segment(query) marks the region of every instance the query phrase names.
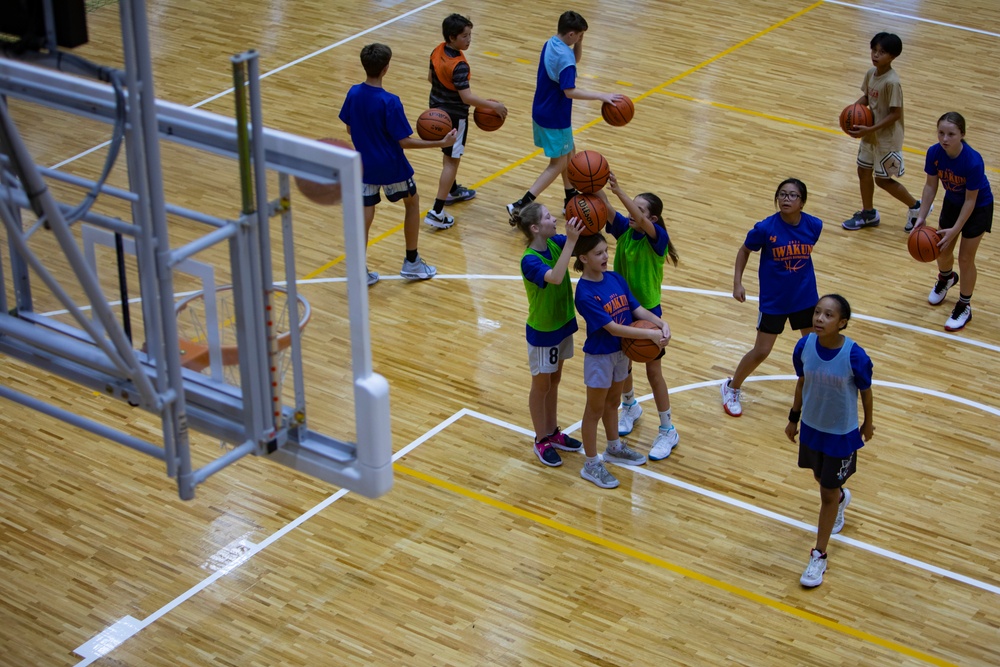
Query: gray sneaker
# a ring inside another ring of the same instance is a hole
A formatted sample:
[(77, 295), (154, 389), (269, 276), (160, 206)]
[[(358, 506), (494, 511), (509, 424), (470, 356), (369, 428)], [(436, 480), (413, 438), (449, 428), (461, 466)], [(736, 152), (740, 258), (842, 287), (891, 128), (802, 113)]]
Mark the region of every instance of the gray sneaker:
[(610, 447), (606, 448), (604, 455), (604, 460), (614, 463), (618, 463), (624, 465), (636, 466), (643, 465), (647, 462), (647, 458), (644, 454), (634, 451), (622, 442), (619, 447), (614, 449)]
[(880, 223), (880, 217), (877, 210), (873, 209), (869, 211), (864, 210), (855, 212), (852, 217), (842, 223), (842, 227), (848, 230), (858, 230), (867, 227), (877, 227)]
[(415, 262), (404, 260), (400, 274), (404, 279), (413, 280), (426, 280), (434, 277), (437, 272), (436, 267), (428, 265), (422, 258), (418, 256)]
[(593, 465), (585, 463), (580, 472), (582, 478), (591, 482), (601, 488), (609, 489), (619, 487), (619, 482), (605, 467), (601, 461)]
[(371, 271), (366, 268), (367, 276), (367, 286), (370, 287), (374, 285), (380, 281), (380, 276), (378, 272)]

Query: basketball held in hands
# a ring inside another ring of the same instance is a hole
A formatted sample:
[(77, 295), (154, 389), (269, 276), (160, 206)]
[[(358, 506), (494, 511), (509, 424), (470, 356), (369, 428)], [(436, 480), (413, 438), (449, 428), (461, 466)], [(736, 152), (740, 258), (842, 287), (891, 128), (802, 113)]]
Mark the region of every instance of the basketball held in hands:
[(452, 124), (450, 116), (445, 112), (438, 109), (429, 109), (420, 115), (417, 122), (417, 132), (421, 139), (432, 141), (437, 141), (443, 139), (452, 129)]
[[(662, 348), (654, 341), (650, 339), (639, 339), (622, 337), (622, 349), (626, 356), (634, 362), (645, 363), (655, 360), (660, 355)], [(660, 328), (653, 323), (645, 320), (636, 320), (630, 326), (637, 328), (653, 330), (660, 330)]]

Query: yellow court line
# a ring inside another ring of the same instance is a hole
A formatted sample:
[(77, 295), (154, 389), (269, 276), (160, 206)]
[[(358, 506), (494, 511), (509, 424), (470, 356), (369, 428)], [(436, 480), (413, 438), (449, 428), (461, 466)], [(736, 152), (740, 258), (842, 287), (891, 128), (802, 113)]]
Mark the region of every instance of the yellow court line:
[[(660, 92), (665, 88), (761, 37), (785, 25), (791, 21), (824, 4), (824, 0), (818, 1), (736, 44), (683, 72), (663, 83), (633, 98), (633, 102), (637, 103), (655, 93)], [(541, 154), (542, 150), (538, 149), (528, 155), (506, 166), (472, 185), (471, 189), (477, 189), (486, 184), (528, 162)], [(303, 279), (313, 279), (330, 268), (345, 260), (345, 255), (341, 254), (317, 269), (307, 274)], [(404, 225), (399, 224), (369, 242), (369, 246), (399, 231)], [(603, 121), (602, 116), (598, 116), (573, 132), (577, 135)], [(523, 59), (516, 59), (520, 62), (531, 63)]]
[[(671, 91), (661, 90), (659, 94), (705, 105), (716, 108), (779, 122), (852, 139), (841, 130), (775, 115), (699, 98)], [(926, 156), (926, 151), (904, 146), (903, 151), (917, 155)], [(986, 166), (986, 170), (1000, 173), (1000, 169)]]
[(520, 517), (598, 546), (705, 584), (712, 587), (834, 631), (927, 663), (943, 667), (957, 667), (955, 664), (899, 643), (850, 626), (717, 579), (631, 547), (573, 527), (411, 468), (395, 462), (394, 470), (442, 489), (482, 503), (512, 515)]

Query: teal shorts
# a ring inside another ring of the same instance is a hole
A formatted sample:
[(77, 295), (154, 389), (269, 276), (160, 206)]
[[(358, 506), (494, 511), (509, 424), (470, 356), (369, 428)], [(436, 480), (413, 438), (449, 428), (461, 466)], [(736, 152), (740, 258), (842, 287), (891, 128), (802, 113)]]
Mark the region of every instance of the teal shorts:
[(572, 128), (560, 129), (551, 129), (542, 127), (533, 121), (533, 126), (534, 142), (536, 146), (542, 148), (546, 157), (553, 158), (558, 158), (566, 155), (572, 152), (574, 148), (574, 142)]

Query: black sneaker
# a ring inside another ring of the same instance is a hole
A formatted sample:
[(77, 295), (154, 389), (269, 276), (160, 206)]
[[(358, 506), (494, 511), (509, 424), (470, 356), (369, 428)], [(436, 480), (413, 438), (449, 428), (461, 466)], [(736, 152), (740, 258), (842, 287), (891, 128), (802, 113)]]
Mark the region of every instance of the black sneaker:
[(582, 194), (574, 188), (572, 192), (568, 195), (564, 197), (564, 205), (562, 213), (565, 217), (566, 212), (566, 208), (570, 200), (577, 196), (577, 195)]
[(550, 441), (548, 436), (541, 441), (533, 445), (534, 451), (536, 455), (543, 464), (550, 467), (557, 467), (562, 465), (562, 460), (558, 453)]
[(512, 227), (516, 225), (516, 217), (519, 213), (523, 205), (522, 201), (520, 199), (512, 203), (506, 205), (506, 210), (509, 216), (509, 223)]
[(564, 433), (557, 427), (556, 431), (548, 437), (549, 442), (557, 449), (570, 452), (577, 452), (582, 450), (583, 444), (580, 440), (570, 437)]
[(873, 209), (869, 211), (864, 210), (855, 212), (852, 217), (842, 223), (842, 227), (848, 230), (858, 230), (867, 227), (877, 227), (880, 223), (880, 217), (877, 210)]

